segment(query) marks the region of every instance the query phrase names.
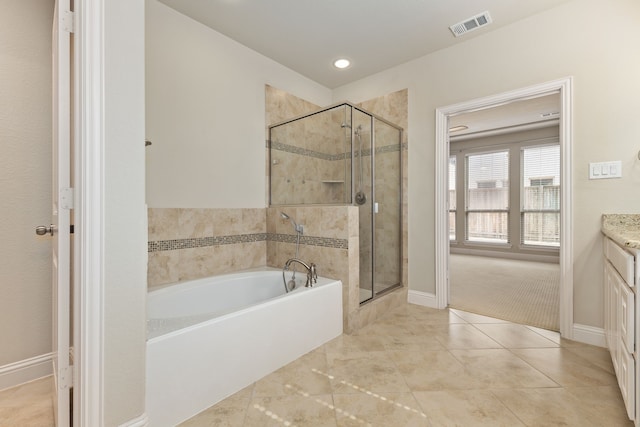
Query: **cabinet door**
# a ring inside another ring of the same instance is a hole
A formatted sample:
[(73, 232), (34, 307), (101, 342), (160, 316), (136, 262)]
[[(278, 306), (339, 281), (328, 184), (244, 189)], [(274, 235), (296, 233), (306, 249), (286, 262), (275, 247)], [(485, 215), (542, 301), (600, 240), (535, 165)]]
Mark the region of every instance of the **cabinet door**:
[(610, 271), (614, 268), (610, 266), (609, 276), (610, 274), (610, 319), (611, 325), (610, 348), (613, 365), (616, 373), (618, 373), (619, 355), (620, 346), (619, 345), (620, 317), (619, 314), (619, 306), (618, 302), (620, 299), (620, 291), (619, 286), (615, 278), (615, 271)]
[(619, 276), (616, 276), (620, 291), (619, 315), (620, 319), (620, 332), (621, 338), (624, 344), (624, 348), (627, 353), (633, 353), (635, 349), (634, 340), (635, 301), (634, 293), (625, 284)]
[(635, 363), (632, 355), (623, 351), (620, 352), (618, 381), (629, 419), (632, 420), (635, 418)]

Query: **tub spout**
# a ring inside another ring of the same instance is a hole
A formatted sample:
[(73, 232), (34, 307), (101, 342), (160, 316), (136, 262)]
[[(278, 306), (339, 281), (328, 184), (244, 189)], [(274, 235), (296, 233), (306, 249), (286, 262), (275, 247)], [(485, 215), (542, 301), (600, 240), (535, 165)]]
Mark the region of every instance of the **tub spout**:
[[(283, 270), (283, 278), (284, 276), (284, 271), (287, 271), (292, 263), (297, 263), (303, 266), (307, 271), (307, 278), (306, 282), (305, 287), (312, 287), (317, 281), (317, 266), (313, 263), (308, 264), (301, 260), (296, 258), (290, 258), (285, 264)], [(287, 289), (289, 287), (285, 286)]]

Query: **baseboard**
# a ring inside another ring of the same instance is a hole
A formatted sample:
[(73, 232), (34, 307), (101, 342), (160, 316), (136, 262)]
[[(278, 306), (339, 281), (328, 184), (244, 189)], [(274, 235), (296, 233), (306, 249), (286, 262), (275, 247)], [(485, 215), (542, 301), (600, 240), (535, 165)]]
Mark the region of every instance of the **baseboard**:
[(438, 308), (437, 300), (435, 294), (418, 291), (410, 290), (408, 292), (408, 302), (410, 303), (428, 307), (433, 308)]
[(601, 347), (606, 347), (606, 345), (604, 329), (585, 325), (577, 324), (574, 323), (573, 328), (573, 335), (572, 339), (579, 342)]
[(147, 427), (149, 422), (148, 417), (146, 413), (144, 413), (139, 416), (120, 425), (119, 427)]
[(52, 374), (52, 353), (48, 353), (2, 366), (0, 368), (0, 390), (2, 390), (23, 384)]
[(480, 248), (472, 248), (450, 247), (450, 254), (468, 255), (517, 260), (526, 261), (552, 263), (559, 264), (559, 259), (558, 255), (547, 255), (531, 253), (505, 252), (494, 250), (488, 250)]

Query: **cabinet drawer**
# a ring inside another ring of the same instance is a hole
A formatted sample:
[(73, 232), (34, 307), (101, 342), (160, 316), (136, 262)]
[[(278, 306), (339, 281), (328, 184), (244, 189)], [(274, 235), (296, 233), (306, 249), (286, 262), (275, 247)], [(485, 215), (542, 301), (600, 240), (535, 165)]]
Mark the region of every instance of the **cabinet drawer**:
[(605, 252), (606, 256), (628, 285), (632, 287), (635, 285), (635, 266), (634, 264), (635, 260), (633, 255), (623, 249), (610, 239), (605, 237)]

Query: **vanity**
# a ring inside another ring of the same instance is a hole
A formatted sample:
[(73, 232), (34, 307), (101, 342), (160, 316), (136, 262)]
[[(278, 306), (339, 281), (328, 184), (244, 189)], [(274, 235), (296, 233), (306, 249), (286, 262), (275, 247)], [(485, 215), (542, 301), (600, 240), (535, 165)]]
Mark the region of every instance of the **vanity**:
[(640, 341), (640, 299), (637, 294), (640, 283), (640, 214), (604, 214), (602, 218), (604, 265), (604, 325), (606, 342), (610, 353), (618, 382), (629, 417), (638, 427), (640, 415), (640, 372), (638, 348)]

